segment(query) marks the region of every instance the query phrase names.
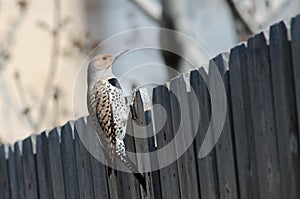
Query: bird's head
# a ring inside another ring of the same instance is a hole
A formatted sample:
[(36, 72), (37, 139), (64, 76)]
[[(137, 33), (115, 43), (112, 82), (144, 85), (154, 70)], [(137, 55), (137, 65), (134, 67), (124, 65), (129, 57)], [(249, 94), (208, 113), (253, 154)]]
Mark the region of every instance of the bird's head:
[(115, 78), (115, 76), (112, 71), (112, 66), (113, 64), (120, 56), (129, 51), (130, 50), (123, 50), (113, 55), (111, 54), (101, 54), (94, 57), (90, 62), (88, 66), (88, 83), (92, 83), (95, 81), (100, 79), (107, 80), (111, 78)]
[(114, 62), (113, 57), (113, 55), (109, 54), (101, 54), (96, 56), (91, 60), (91, 61), (89, 65), (89, 67), (92, 67), (99, 71), (109, 69), (113, 63)]

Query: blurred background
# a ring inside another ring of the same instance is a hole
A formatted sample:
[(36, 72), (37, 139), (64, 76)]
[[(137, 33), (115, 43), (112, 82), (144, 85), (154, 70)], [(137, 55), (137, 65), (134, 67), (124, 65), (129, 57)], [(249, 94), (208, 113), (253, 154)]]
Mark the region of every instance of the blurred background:
[[(98, 44), (109, 37), (129, 29), (147, 27), (162, 27), (176, 30), (190, 36), (204, 47), (210, 58), (221, 52), (227, 52), (235, 45), (246, 40), (250, 35), (264, 30), (271, 24), (280, 20), (288, 20), (300, 12), (300, 0), (121, 0), (50, 0), (46, 1), (26, 0), (0, 0), (0, 138), (1, 143), (11, 143), (31, 135), (64, 123), (73, 118), (73, 87), (79, 67), (90, 51), (96, 48)], [(183, 67), (183, 63), (171, 53), (156, 51), (151, 57), (178, 70)], [(162, 35), (160, 41), (162, 45), (173, 44), (181, 48), (184, 53), (197, 55), (197, 50), (184, 48), (184, 42), (176, 40), (176, 38), (166, 38)], [(167, 80), (172, 76), (167, 72), (161, 74), (161, 78)], [(135, 42), (131, 40), (123, 43)]]

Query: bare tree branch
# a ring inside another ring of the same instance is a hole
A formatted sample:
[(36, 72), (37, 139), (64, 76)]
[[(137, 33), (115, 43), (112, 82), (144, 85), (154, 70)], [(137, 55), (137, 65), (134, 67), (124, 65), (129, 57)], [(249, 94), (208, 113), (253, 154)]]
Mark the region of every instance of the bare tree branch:
[[(262, 25), (264, 27), (268, 26), (272, 23), (274, 23), (274, 21), (278, 21), (286, 18), (287, 16), (287, 15), (284, 14), (288, 12), (288, 17), (291, 13), (291, 7), (295, 6), (297, 7), (299, 3), (299, 1), (294, 1), (290, 0), (292, 1), (284, 1), (276, 8), (278, 9), (271, 10), (271, 11), (268, 17), (266, 17), (266, 19), (264, 23), (260, 25)], [(295, 14), (297, 14), (296, 12)], [(289, 16), (288, 18), (290, 18)]]
[(49, 97), (49, 91), (51, 91), (53, 86), (53, 81), (55, 77), (58, 65), (58, 60), (60, 52), (60, 46), (61, 16), (61, 4), (60, 0), (54, 0), (54, 26), (52, 34), (53, 38), (52, 50), (51, 55), (49, 68), (49, 72), (48, 72), (46, 81), (41, 101), (41, 105), (39, 111), (39, 115), (37, 125), (41, 125), (45, 117), (45, 115), (47, 111), (47, 105)]
[(13, 43), (14, 43), (15, 37), (23, 21), (24, 21), (27, 10), (27, 1), (23, 0), (24, 1), (19, 1), (18, 4), (20, 8), (20, 11), (19, 11), (17, 16), (10, 27), (9, 31), (7, 33), (2, 45), (2, 47), (0, 43), (0, 70), (3, 69), (7, 61), (10, 56), (10, 49)]
[(59, 105), (60, 93), (60, 89), (57, 87), (54, 88), (53, 101), (53, 110), (54, 108), (53, 115), (53, 125), (58, 125), (56, 124), (60, 121), (59, 116), (60, 116), (59, 111)]
[[(28, 7), (28, 2), (25, 0), (21, 0), (17, 2), (17, 3), (19, 7), (19, 11), (17, 15), (9, 27), (9, 29), (4, 38), (6, 38), (1, 42), (0, 43), (0, 70), (5, 69), (5, 67), (8, 61), (12, 56), (11, 49), (15, 41), (16, 36), (20, 29), (20, 28), (24, 21), (27, 13)], [(6, 102), (11, 102), (16, 100), (12, 98), (11, 94), (11, 90), (7, 83), (6, 84), (7, 79), (2, 76), (1, 78), (2, 73), (1, 75), (0, 73), (0, 79), (2, 80), (1, 84), (3, 97), (9, 99), (3, 101), (7, 103), (7, 106), (11, 104)], [(28, 121), (33, 128), (34, 124), (33, 126), (34, 123), (33, 120), (31, 116), (29, 116)], [(17, 113), (15, 114), (19, 114), (19, 110), (16, 107), (12, 106), (12, 109)], [(19, 89), (20, 87), (16, 88)]]
[(17, 86), (17, 90), (23, 107), (23, 111), (22, 111), (24, 116), (25, 116), (33, 131), (37, 131), (37, 126), (34, 121), (32, 116), (30, 106), (28, 102), (26, 97), (26, 93), (20, 77), (20, 74), (17, 72), (15, 72), (15, 79), (14, 77)]
[(162, 24), (162, 5), (159, 3), (154, 1), (144, 0), (131, 0), (131, 2), (132, 2), (138, 7), (149, 17), (160, 24)]
[(250, 25), (239, 10), (236, 6), (234, 2), (232, 1), (234, 0), (226, 0), (226, 1), (228, 4), (230, 8), (234, 18), (236, 19), (234, 20), (238, 20), (238, 23), (239, 21), (241, 25), (243, 30), (246, 34), (250, 35), (254, 34), (255, 30), (255, 28)]

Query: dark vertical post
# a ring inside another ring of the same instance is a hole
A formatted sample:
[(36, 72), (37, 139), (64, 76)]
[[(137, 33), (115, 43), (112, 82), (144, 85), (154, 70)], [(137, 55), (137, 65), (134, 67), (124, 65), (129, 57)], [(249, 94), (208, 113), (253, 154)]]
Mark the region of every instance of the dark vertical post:
[(45, 132), (44, 131), (41, 135), (37, 135), (36, 140), (37, 141), (36, 146), (36, 157), (37, 175), (39, 191), (39, 198), (43, 199), (52, 198), (53, 198), (53, 193), (51, 179), (51, 174), (49, 158), (48, 153), (48, 140), (47, 136)]
[(17, 177), (16, 164), (14, 156), (14, 153), (11, 146), (9, 146), (9, 150), (8, 165), (9, 183), (10, 193), (11, 197), (9, 198), (13, 199), (17, 199), (19, 198), (18, 195), (19, 193), (17, 181), (18, 180)]
[(182, 136), (179, 137), (182, 139), (175, 143), (177, 148), (183, 148), (188, 149), (177, 161), (180, 189), (181, 198), (200, 198), (198, 187), (199, 188), (198, 184), (196, 163), (196, 159), (192, 142), (190, 143), (187, 142), (188, 139), (192, 139), (195, 135), (197, 130), (194, 130), (191, 123), (190, 110), (194, 108), (189, 106), (187, 87), (183, 75), (182, 75), (171, 80), (170, 85), (170, 98), (172, 111), (173, 129), (174, 133), (177, 134), (181, 133)]
[[(173, 139), (174, 135), (172, 125), (172, 120), (171, 116), (172, 116), (170, 104), (170, 96), (168, 88), (165, 86), (159, 86), (153, 89), (153, 104), (158, 104), (165, 108), (164, 109), (166, 113), (166, 119), (162, 113), (156, 109), (154, 109), (155, 125), (156, 128), (162, 128), (156, 136), (157, 144), (157, 149), (163, 148), (166, 145)], [(174, 199), (180, 197), (180, 192), (178, 178), (177, 163), (175, 162), (164, 168), (160, 169), (160, 176), (161, 186), (162, 198), (170, 198)], [(167, 159), (167, 156), (175, 155), (176, 154), (169, 154), (165, 153), (164, 159)], [(175, 150), (175, 146), (174, 147)]]
[(37, 180), (36, 172), (35, 157), (33, 153), (33, 149), (31, 137), (27, 137), (22, 143), (22, 157), (23, 173), (24, 177), (25, 193), (26, 198), (35, 199), (39, 198), (38, 197), (38, 193)]
[(272, 95), (271, 75), (269, 59), (269, 49), (266, 43), (266, 40), (262, 32), (261, 34), (256, 35), (248, 40), (248, 49), (247, 53), (248, 67), (248, 79), (251, 107), (251, 119), (253, 123), (253, 129), (256, 153), (257, 167), (259, 181), (260, 195), (261, 198), (283, 198), (282, 193), (282, 189), (279, 165), (278, 153), (275, 124), (274, 111), (274, 103)]
[(20, 146), (18, 142), (17, 141), (14, 145), (14, 156), (16, 171), (17, 180), (18, 198), (21, 199), (25, 199), (25, 189), (23, 169), (22, 162), (23, 156), (22, 158)]
[[(137, 199), (141, 198), (140, 186), (139, 185), (133, 174), (129, 172), (118, 171), (117, 181), (120, 195), (123, 196), (120, 198), (128, 199), (133, 198), (137, 198)], [(131, 135), (126, 135), (124, 140), (125, 148), (126, 146), (126, 151), (135, 152), (135, 146), (134, 139)], [(126, 131), (131, 133), (132, 134), (133, 129), (132, 122), (130, 119), (128, 119)], [(133, 163), (137, 165), (136, 157), (134, 156), (129, 158), (133, 161)]]
[[(195, 154), (197, 158), (197, 162), (199, 183), (201, 198), (210, 198), (214, 199), (219, 198), (218, 178), (216, 157), (215, 154), (215, 148), (205, 157), (201, 159), (198, 156), (199, 151), (203, 142), (205, 136), (211, 119), (211, 112), (210, 97), (207, 86), (203, 78), (205, 78), (208, 82), (208, 76), (204, 69), (200, 68), (199, 70), (195, 70), (190, 73), (190, 82), (191, 88), (190, 103), (192, 108), (190, 113), (192, 118), (193, 118), (192, 123), (197, 133), (194, 143), (195, 149)], [(194, 109), (198, 106), (199, 108), (200, 120), (198, 121), (196, 117), (192, 117), (197, 114)], [(191, 95), (193, 91), (194, 95)]]
[(295, 100), (294, 85), (293, 86), (292, 59), (290, 45), (287, 36), (287, 30), (283, 22), (281, 22), (270, 27), (270, 54), (272, 78), (273, 92), (276, 124), (278, 145), (279, 155), (279, 159), (282, 184), (283, 198), (298, 198), (300, 194), (300, 176), (299, 143), (297, 133), (297, 121)]
[(76, 127), (77, 126), (81, 128), (80, 130), (86, 130), (84, 118), (81, 118), (76, 121), (75, 122), (74, 134), (75, 140), (74, 144), (75, 146), (76, 162), (77, 170), (78, 184), (79, 194), (80, 198), (94, 198), (93, 191), (91, 171), (90, 162), (90, 155), (89, 153), (83, 144), (78, 134)]
[(78, 176), (76, 165), (75, 152), (73, 135), (71, 126), (70, 122), (67, 122), (66, 124), (62, 126), (61, 131), (61, 150), (62, 162), (64, 177), (65, 188), (66, 198), (68, 199), (79, 198), (79, 193), (80, 189), (78, 187), (77, 174)]
[[(135, 141), (136, 151), (142, 153), (152, 152), (156, 150), (155, 145), (152, 122), (154, 122), (153, 118), (151, 118), (151, 110), (145, 110), (141, 95), (141, 91), (139, 89), (136, 93), (134, 104), (134, 108), (137, 114), (137, 120), (133, 120), (133, 129), (135, 137)], [(159, 175), (159, 171), (153, 171), (151, 172), (145, 173), (145, 175), (147, 186), (147, 196), (143, 190), (142, 194), (144, 198), (161, 198), (160, 180)], [(149, 156), (149, 160), (138, 160), (138, 164), (144, 169), (144, 161), (150, 161), (150, 157)], [(150, 166), (157, 166), (157, 159), (150, 162)], [(139, 135), (147, 135), (148, 138), (138, 138)], [(143, 127), (143, 129), (139, 127)]]
[(232, 109), (232, 114), (236, 152), (237, 169), (240, 193), (240, 198), (259, 198), (259, 191), (257, 171), (256, 162), (254, 137), (252, 120), (251, 119), (251, 109), (247, 69), (248, 71), (247, 58), (247, 48), (243, 44), (232, 49), (230, 55), (229, 65), (230, 89)]
[(65, 198), (64, 176), (63, 171), (60, 144), (59, 135), (56, 127), (53, 130), (49, 132), (48, 141), (48, 148), (51, 174), (51, 179), (53, 194), (53, 198)]
[[(84, 160), (87, 161), (89, 166), (82, 171), (87, 172), (85, 179), (92, 179), (88, 184), (92, 185), (94, 197), (97, 198), (102, 196), (112, 198), (119, 198), (119, 188), (118, 179), (113, 172), (110, 178), (108, 176), (108, 171), (106, 166), (102, 165), (97, 169), (97, 160), (93, 157), (91, 153), (97, 157), (103, 158), (101, 152), (105, 153), (102, 148), (98, 139), (98, 135), (96, 134), (94, 125), (91, 117), (89, 116), (87, 117), (78, 119), (75, 123), (75, 149), (76, 147), (76, 141), (80, 142), (80, 146), (84, 147), (84, 152), (88, 157)], [(100, 185), (103, 189), (101, 194), (99, 196), (99, 187), (96, 186), (99, 185), (98, 180), (102, 181)], [(85, 144), (88, 144), (88, 149), (92, 151), (85, 150), (87, 146), (83, 146), (83, 140)], [(101, 179), (96, 179), (100, 174), (102, 177)], [(100, 173), (98, 173), (98, 169), (101, 169)], [(81, 186), (80, 183), (83, 183), (79, 181), (79, 186)], [(78, 154), (75, 155), (78, 157)]]
[(300, 14), (292, 19), (291, 30), (291, 41), (292, 55), (292, 59), (294, 83), (296, 106), (297, 110), (298, 134), (298, 140), (300, 143), (300, 83), (299, 79), (300, 75)]
[(9, 178), (8, 174), (7, 161), (5, 155), (5, 145), (1, 145), (0, 148), (0, 198), (7, 199), (11, 198), (10, 197), (9, 184)]
[[(221, 198), (238, 198), (238, 185), (236, 173), (236, 169), (234, 151), (235, 150), (234, 143), (232, 135), (231, 119), (232, 117), (230, 100), (229, 99), (230, 91), (228, 75), (225, 60), (223, 59), (223, 55), (220, 54), (211, 61), (209, 65), (209, 87), (211, 91), (217, 95), (219, 88), (216, 87), (216, 78), (215, 76), (217, 71), (214, 70), (219, 70), (221, 76), (226, 90), (227, 98), (227, 104), (224, 104), (224, 106), (227, 106), (227, 114), (224, 125), (222, 133), (216, 145), (216, 155), (217, 159), (218, 175), (220, 195)], [(221, 96), (210, 96), (218, 98)]]
[[(91, 172), (93, 183), (94, 194), (95, 198), (109, 198), (108, 182), (107, 181), (105, 165), (103, 165), (100, 161), (96, 159), (93, 155), (97, 155), (95, 154), (89, 156), (90, 158)], [(97, 150), (102, 150), (100, 146), (98, 145), (100, 144), (98, 139), (95, 139), (95, 137), (94, 132), (95, 133), (92, 122), (90, 117), (87, 117), (87, 122), (86, 126), (84, 123), (85, 128), (85, 132), (84, 132), (88, 137), (89, 144), (93, 146), (94, 152), (101, 152)]]

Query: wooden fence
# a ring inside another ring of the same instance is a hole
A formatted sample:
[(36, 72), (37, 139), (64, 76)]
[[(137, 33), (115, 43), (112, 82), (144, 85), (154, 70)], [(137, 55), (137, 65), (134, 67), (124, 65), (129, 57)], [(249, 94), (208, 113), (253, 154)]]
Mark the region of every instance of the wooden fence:
[[(210, 96), (206, 85), (197, 71), (191, 71), (190, 76), (190, 85), (197, 94), (197, 103), (191, 99), (182, 75), (170, 81), (170, 87), (179, 90), (183, 108), (184, 120), (180, 121), (178, 117), (178, 104), (167, 88), (163, 86), (159, 86), (153, 90), (153, 103), (160, 104), (165, 107), (168, 117), (164, 126), (156, 136), (157, 144), (153, 138), (143, 139), (127, 136), (126, 142), (130, 151), (153, 151), (164, 146), (172, 140), (179, 121), (183, 123), (186, 133), (197, 131), (196, 139), (188, 149), (178, 160), (167, 167), (159, 170), (144, 174), (147, 180), (148, 195), (143, 192), (131, 174), (119, 171), (117, 177), (108, 178), (106, 167), (91, 156), (82, 143), (71, 121), (60, 128), (55, 128), (48, 133), (44, 132), (16, 143), (12, 146), (2, 145), (0, 149), (0, 199), (69, 198), (187, 198), (262, 198), (295, 199), (300, 197), (300, 162), (299, 157), (300, 99), (300, 16), (293, 18), (289, 32), (283, 22), (273, 25), (270, 29), (269, 43), (262, 32), (250, 38), (246, 44), (242, 44), (232, 49), (229, 56), (229, 61), (222, 55), (215, 57), (210, 64), (215, 62), (222, 76), (227, 93), (228, 109), (224, 128), (219, 140), (209, 155), (202, 159), (198, 159), (198, 153), (210, 121), (211, 110), (210, 105)], [(150, 112), (144, 113), (141, 98), (138, 92), (135, 106), (140, 123), (148, 123), (151, 118)], [(201, 121), (195, 121), (193, 114), (195, 105), (200, 107)], [(154, 113), (153, 122), (160, 122), (161, 116)], [(208, 86), (214, 82), (214, 78), (207, 74)], [(85, 122), (82, 118), (77, 121), (84, 129)], [(130, 121), (128, 129), (136, 133), (134, 128)], [(199, 129), (192, 129), (194, 123), (199, 124)], [(199, 72), (205, 75), (201, 68)], [(147, 131), (152, 130), (150, 125)]]

